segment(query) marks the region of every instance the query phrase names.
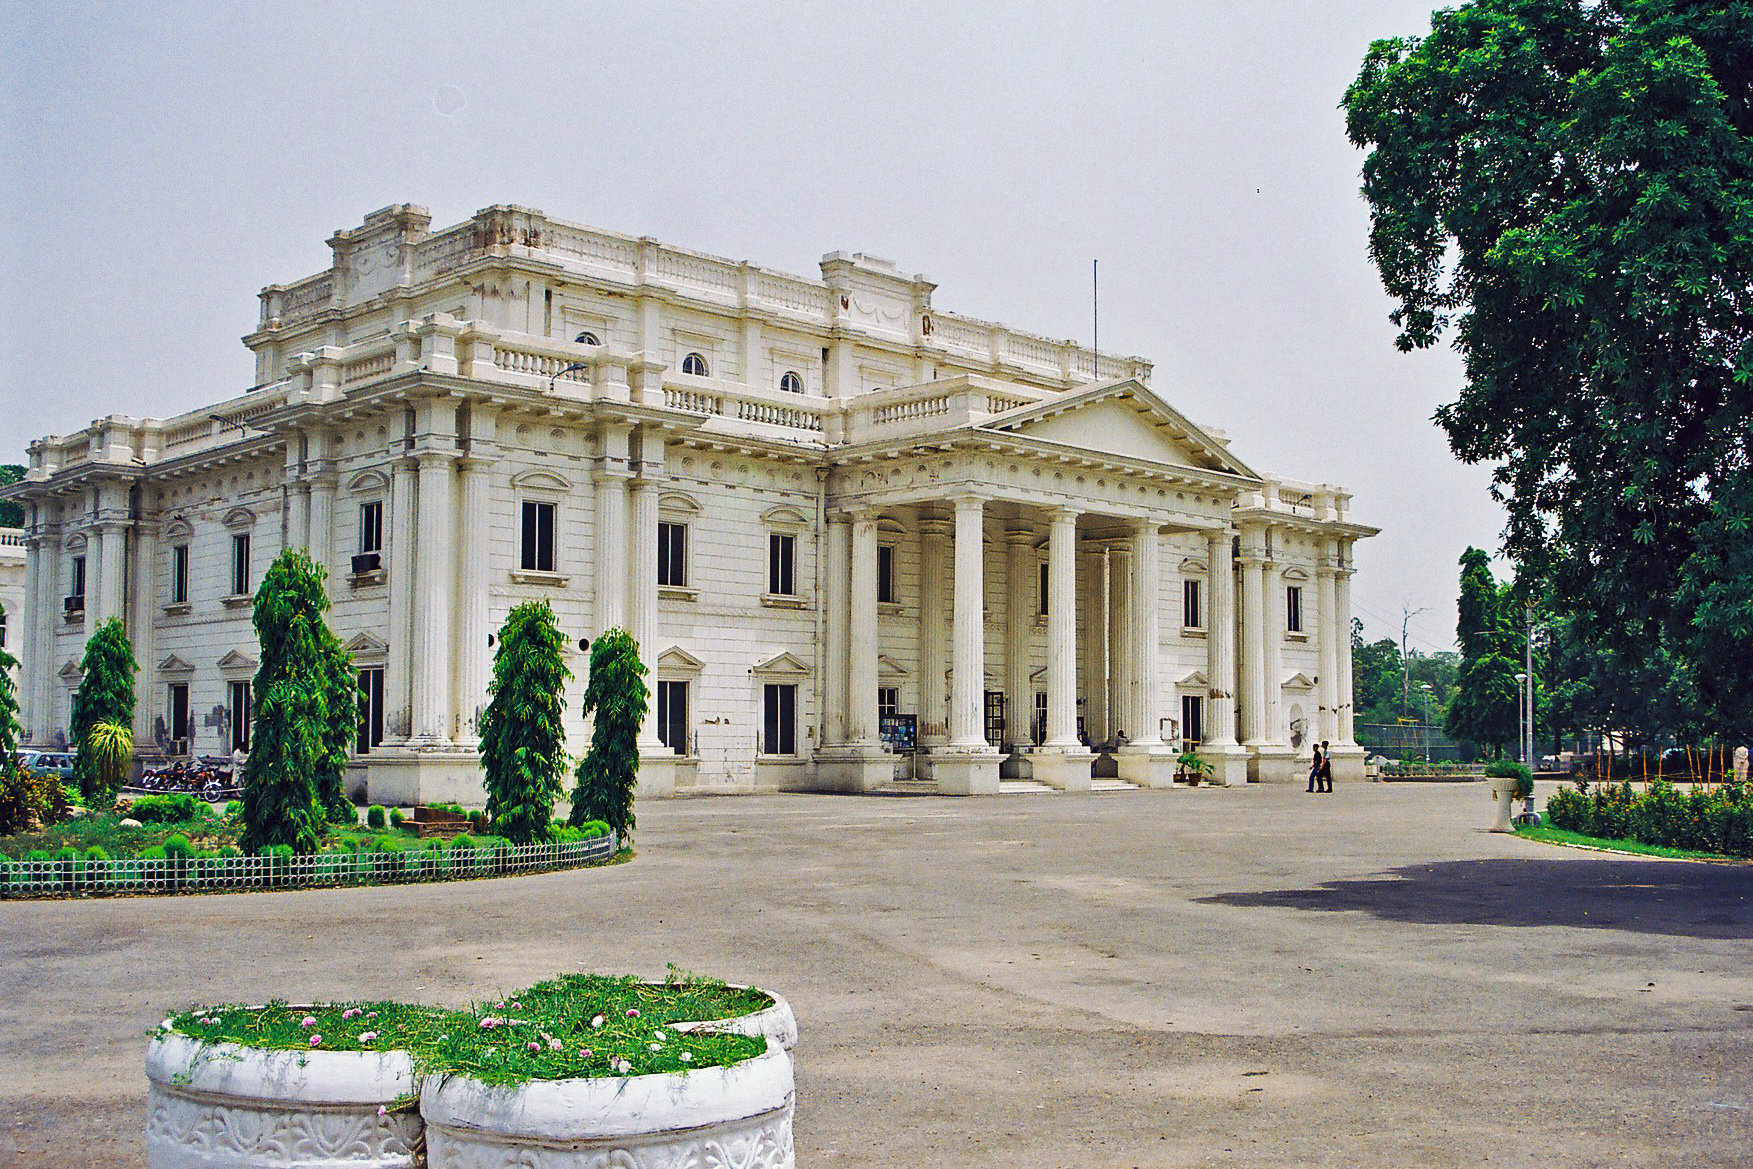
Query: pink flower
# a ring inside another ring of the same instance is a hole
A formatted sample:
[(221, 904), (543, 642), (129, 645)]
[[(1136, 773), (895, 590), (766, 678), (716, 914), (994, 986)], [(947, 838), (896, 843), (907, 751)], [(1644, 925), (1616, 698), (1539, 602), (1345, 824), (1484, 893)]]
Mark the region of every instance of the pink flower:
[(501, 1025), (501, 1020), (491, 1016), (488, 1016), (481, 1019), (479, 1025), (481, 1029), (492, 1029)]
[(374, 1020), (379, 1017), (377, 1012), (373, 1011), (374, 1012), (368, 1012), (366, 1016), (369, 1019)]
[(592, 1058), (594, 1054), (593, 1048), (585, 1047), (580, 1048), (580, 1057), (587, 1059)]
[(360, 1034), (360, 1041), (368, 1043), (374, 1041), (378, 1036), (378, 1032), (371, 1031)]
[(503, 1009), (507, 1006), (505, 1002), (501, 1001), (496, 1003), (495, 1006), (498, 1009)]
[(547, 1041), (549, 1049), (557, 1051), (562, 1049), (563, 1045), (560, 1040), (551, 1038)]
[(324, 1041), (320, 1034), (314, 1034), (310, 1037), (309, 1044), (312, 1048), (318, 1046)]
[(532, 1041), (527, 1044), (527, 1049), (533, 1052), (538, 1052), (542, 1049), (539, 1043)]
[(352, 1008), (344, 1011), (342, 1017), (344, 1020), (353, 1018), (363, 1013), (361, 1009), (356, 1008)]
[(388, 1115), (388, 1111), (386, 1106), (380, 1105), (377, 1111), (377, 1114), (380, 1118)]
[(593, 1029), (600, 1028), (605, 1024), (605, 1016), (599, 1013), (591, 1020), (590, 1025)]
[(635, 1008), (631, 1008), (626, 1011), (626, 1018), (639, 1018), (640, 1014), (639, 1010)]
[(301, 1021), (301, 1027), (306, 1028), (313, 1027), (317, 1021), (314, 1016), (306, 1015)]
[(523, 1007), (520, 1001), (513, 1000), (511, 1004), (512, 1009), (521, 1010)]

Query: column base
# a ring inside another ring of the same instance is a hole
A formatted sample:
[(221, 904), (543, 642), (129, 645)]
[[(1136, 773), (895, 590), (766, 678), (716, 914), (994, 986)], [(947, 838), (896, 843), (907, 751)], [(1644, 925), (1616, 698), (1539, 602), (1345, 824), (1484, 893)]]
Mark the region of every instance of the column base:
[(1282, 784), (1306, 783), (1311, 756), (1287, 746), (1274, 744), (1247, 744), (1249, 782)]
[(476, 808), (485, 807), (486, 797), (480, 756), (477, 752), (461, 750), (452, 745), (383, 747), (375, 749), (362, 760), (365, 772), (365, 793), (369, 802), (389, 806), (404, 806), (449, 802)]
[(1201, 746), (1198, 751), (1199, 756), (1210, 764), (1212, 768), (1205, 781), (1214, 786), (1245, 786), (1249, 781), (1249, 753), (1239, 745), (1224, 746)]
[(1081, 747), (1071, 748), (1040, 747), (1034, 750), (1028, 757), (1031, 763), (1032, 779), (1062, 791), (1089, 791), (1092, 786), (1092, 769), (1093, 757), (1089, 750)]
[(1118, 778), (1139, 786), (1154, 788), (1172, 788), (1177, 765), (1177, 754), (1166, 745), (1134, 746), (1129, 744), (1116, 754)]
[(951, 749), (941, 752), (934, 752), (926, 758), (931, 778), (940, 794), (961, 796), (978, 795), (996, 795), (1000, 792), (999, 757), (996, 752), (960, 752)]
[(678, 777), (682, 769), (677, 765), (679, 758), (668, 748), (661, 745), (653, 752), (642, 747), (636, 778), (635, 799), (665, 797), (674, 795), (678, 786)]
[(882, 750), (858, 745), (823, 748), (815, 754), (814, 780), (808, 786), (814, 790), (858, 794), (868, 793), (894, 781), (896, 757)]
[(1332, 774), (1335, 782), (1363, 782), (1367, 779), (1365, 764), (1366, 752), (1363, 747), (1355, 745), (1342, 745), (1334, 744), (1331, 749), (1331, 764)]

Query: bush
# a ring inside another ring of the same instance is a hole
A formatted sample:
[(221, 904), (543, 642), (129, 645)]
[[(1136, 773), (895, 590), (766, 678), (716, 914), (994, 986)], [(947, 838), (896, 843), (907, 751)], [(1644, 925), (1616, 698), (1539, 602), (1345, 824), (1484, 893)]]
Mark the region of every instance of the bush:
[(390, 836), (385, 835), (377, 837), (373, 844), (374, 850), (379, 853), (397, 853), (402, 851), (400, 844), (396, 839)]
[(186, 836), (178, 833), (170, 835), (161, 845), (164, 855), (169, 859), (185, 861), (194, 857), (196, 851)]
[(0, 836), (28, 830), (36, 825), (52, 823), (55, 805), (50, 788), (60, 789), (59, 778), (13, 766), (0, 766)]
[(483, 810), (473, 810), (467, 813), (467, 819), (471, 830), (478, 833), (487, 834), (491, 826), (487, 812)]
[(167, 795), (146, 796), (134, 801), (129, 810), (130, 815), (143, 823), (179, 823), (211, 819), (210, 806), (192, 794), (186, 793), (172, 793)]
[(160, 846), (153, 846), (142, 851), (139, 855), (139, 859), (146, 861), (163, 861), (168, 857), (165, 848)]
[(390, 808), (388, 811), (388, 820), (390, 825), (394, 827), (400, 827), (407, 819), (406, 814), (399, 808)]
[(216, 854), (217, 858), (222, 859), (228, 859), (241, 858), (243, 854), (240, 849), (235, 846), (227, 845), (220, 848)]
[(378, 805), (371, 805), (367, 810), (366, 823), (369, 828), (376, 829), (383, 829), (386, 825), (387, 820), (385, 807)]
[(472, 850), (479, 847), (476, 841), (467, 832), (454, 837), (449, 846), (450, 851)]
[(84, 855), (84, 859), (88, 862), (93, 863), (101, 863), (108, 862), (110, 858), (106, 850), (99, 846), (94, 845), (88, 849)]
[(242, 816), (243, 810), (243, 803), (238, 800), (231, 800), (226, 803), (224, 810), (224, 816), (228, 819), (238, 818)]
[(44, 863), (52, 861), (53, 857), (48, 851), (41, 849), (34, 849), (27, 852), (22, 859), (27, 862), (38, 863)]
[(1589, 788), (1585, 780), (1560, 790), (1548, 801), (1547, 814), (1553, 827), (1607, 840), (1635, 840), (1647, 844), (1753, 858), (1753, 786), (1728, 784), (1711, 791), (1695, 788), (1683, 797), (1671, 784), (1657, 780), (1643, 793), (1636, 792), (1628, 782)]

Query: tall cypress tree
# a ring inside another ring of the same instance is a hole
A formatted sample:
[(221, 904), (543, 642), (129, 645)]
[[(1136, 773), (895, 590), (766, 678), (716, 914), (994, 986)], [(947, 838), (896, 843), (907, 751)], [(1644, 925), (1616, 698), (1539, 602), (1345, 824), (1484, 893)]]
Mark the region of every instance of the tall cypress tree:
[(290, 550), (277, 557), (262, 580), (254, 602), (254, 623), (262, 655), (253, 690), (254, 711), (250, 752), (243, 779), (243, 848), (255, 853), (270, 845), (288, 844), (298, 854), (317, 851), (326, 817), (322, 789), (339, 775), (334, 770), (334, 751), (345, 753), (346, 738), (338, 735), (344, 723), (337, 708), (356, 719), (355, 689), (335, 660), (346, 661), (323, 618), (328, 605), (322, 584), (322, 572), (303, 550)]
[(563, 793), (564, 737), (562, 722), (565, 683), (573, 676), (562, 660), (563, 639), (547, 601), (529, 601), (512, 608), (500, 632), (488, 705), (480, 722), (487, 812), (497, 831), (516, 843), (541, 843), (552, 838), (552, 807)]
[(18, 662), (0, 647), (0, 775), (14, 766), (20, 732), (17, 701), (11, 673)]
[(590, 749), (578, 765), (569, 823), (575, 826), (590, 820), (601, 820), (614, 830), (623, 845), (630, 841), (635, 822), (633, 807), (639, 759), (637, 736), (648, 707), (647, 670), (640, 659), (634, 638), (621, 629), (610, 629), (593, 643), (583, 713), (595, 716)]
[(93, 726), (103, 721), (132, 726), (135, 703), (134, 678), (138, 668), (131, 644), (120, 618), (111, 618), (99, 625), (87, 643), (81, 666), (81, 683), (73, 699), (70, 729), (76, 751), (74, 779), (88, 805), (94, 807), (115, 796), (104, 782), (86, 740)]
[(1470, 546), (1461, 557), (1460, 591), (1457, 603), (1457, 639), (1462, 655), (1456, 693), (1445, 719), (1445, 728), (1452, 737), (1490, 747), (1496, 756), (1505, 744), (1514, 741), (1519, 731), (1520, 691), (1514, 676), (1522, 666), (1515, 653), (1515, 635), (1512, 620), (1513, 600), (1507, 589), (1497, 583), (1490, 569), (1487, 554)]

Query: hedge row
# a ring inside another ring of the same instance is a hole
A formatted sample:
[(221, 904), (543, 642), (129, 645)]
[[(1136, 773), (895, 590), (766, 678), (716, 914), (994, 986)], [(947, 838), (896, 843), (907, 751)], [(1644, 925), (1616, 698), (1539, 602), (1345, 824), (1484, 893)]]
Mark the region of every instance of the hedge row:
[(1753, 785), (1726, 784), (1710, 790), (1694, 788), (1684, 795), (1667, 781), (1653, 781), (1645, 792), (1635, 791), (1629, 782), (1591, 787), (1586, 780), (1578, 780), (1576, 786), (1563, 788), (1553, 795), (1547, 806), (1548, 821), (1555, 827), (1602, 839), (1639, 841), (1646, 844), (1753, 858)]

